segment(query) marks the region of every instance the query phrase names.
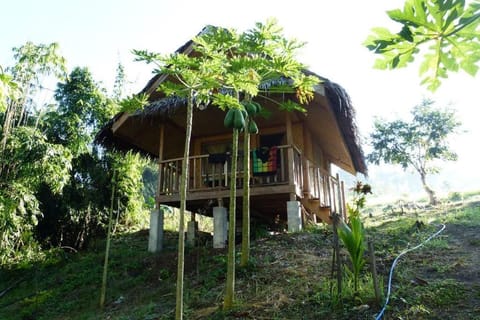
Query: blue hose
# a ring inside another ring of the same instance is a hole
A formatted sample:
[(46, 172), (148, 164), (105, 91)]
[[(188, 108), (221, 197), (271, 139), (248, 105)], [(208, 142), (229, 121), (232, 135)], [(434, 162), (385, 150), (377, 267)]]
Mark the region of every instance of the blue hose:
[(393, 274), (393, 271), (400, 257), (407, 253), (417, 249), (419, 248), (432, 239), (442, 232), (445, 228), (446, 227), (443, 223), (441, 229), (432, 235), (424, 241), (418, 245), (412, 248), (402, 251), (395, 259), (390, 270), (390, 271), (387, 290), (387, 294), (384, 306), (380, 312), (376, 317), (375, 320), (377, 320), (381, 319), (384, 314), (385, 311), (388, 304), (391, 292), (391, 286)]

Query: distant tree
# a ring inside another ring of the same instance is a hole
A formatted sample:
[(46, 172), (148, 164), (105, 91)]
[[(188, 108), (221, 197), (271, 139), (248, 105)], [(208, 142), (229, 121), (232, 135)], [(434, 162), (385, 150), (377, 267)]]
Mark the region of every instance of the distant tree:
[(425, 51), (424, 59), (420, 66), (420, 74), (423, 78), (421, 83), (428, 86), (429, 90), (434, 91), (441, 85), (440, 78), (447, 78), (449, 72), (457, 72), (460, 68), (474, 77), (479, 68), (478, 64), (480, 60), (480, 4), (478, 0), (471, 2), (467, 7), (464, 0), (405, 0), (403, 11), (399, 9), (387, 11), (389, 17), (403, 26), (398, 33), (393, 33), (385, 28), (372, 28), (373, 34), (368, 37), (364, 44), (370, 50), (383, 57), (376, 60), (375, 67), (379, 69), (394, 69), (404, 67), (413, 62), (415, 57), (421, 50)]
[(121, 100), (121, 99), (124, 94), (126, 83), (126, 77), (124, 65), (119, 62), (117, 65), (115, 81), (114, 80), (113, 92), (112, 94), (114, 99), (118, 101)]
[(434, 205), (438, 202), (434, 191), (427, 184), (426, 178), (428, 174), (436, 173), (440, 170), (432, 163), (436, 160), (449, 161), (456, 161), (457, 155), (449, 148), (449, 138), (456, 132), (461, 123), (456, 119), (454, 111), (445, 109), (437, 109), (433, 107), (434, 102), (430, 100), (425, 100), (419, 105), (414, 107), (411, 113), (413, 117), (411, 121), (395, 120), (391, 122), (377, 119), (374, 124), (374, 130), (370, 135), (370, 140), (373, 150), (367, 157), (369, 161), (377, 165), (382, 162), (401, 165), (403, 169), (412, 168), (419, 174), (424, 190), (428, 193), (430, 204)]

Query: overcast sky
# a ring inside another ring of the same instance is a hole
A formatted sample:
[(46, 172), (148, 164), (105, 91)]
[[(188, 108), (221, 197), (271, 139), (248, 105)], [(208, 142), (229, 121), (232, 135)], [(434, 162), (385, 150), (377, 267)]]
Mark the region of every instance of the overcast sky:
[[(0, 22), (0, 64), (4, 67), (11, 63), (11, 49), (30, 41), (37, 43), (58, 42), (70, 69), (76, 66), (88, 66), (97, 81), (101, 81), (107, 89), (111, 89), (118, 61), (125, 65), (128, 79), (132, 82), (130, 89), (133, 93), (141, 89), (151, 76), (151, 68), (139, 62), (133, 62), (132, 49), (146, 49), (163, 53), (168, 53), (176, 49), (196, 34), (207, 24), (236, 28), (240, 31), (253, 27), (255, 22), (265, 22), (268, 17), (276, 17), (286, 35), (307, 42), (299, 59), (308, 65), (312, 71), (342, 85), (350, 94), (357, 111), (357, 119), (362, 135), (366, 138), (371, 130), (374, 117), (390, 119), (408, 114), (409, 110), (426, 96), (432, 98), (442, 105), (450, 105), (456, 109), (467, 133), (455, 138), (453, 145), (460, 157), (458, 162), (445, 166), (444, 174), (436, 179), (441, 182), (448, 181), (451, 189), (480, 188), (480, 173), (478, 169), (480, 127), (477, 123), (480, 117), (478, 93), (480, 89), (480, 75), (474, 78), (461, 73), (450, 77), (434, 95), (419, 86), (418, 72), (416, 67), (393, 71), (379, 71), (372, 68), (375, 56), (361, 45), (374, 26), (396, 27), (389, 19), (384, 11), (401, 7), (404, 1), (394, 0), (278, 1), (237, 1), (137, 0), (133, 1), (121, 0), (17, 0), (13, 1), (3, 1)], [(371, 166), (370, 173), (373, 180), (379, 170)]]

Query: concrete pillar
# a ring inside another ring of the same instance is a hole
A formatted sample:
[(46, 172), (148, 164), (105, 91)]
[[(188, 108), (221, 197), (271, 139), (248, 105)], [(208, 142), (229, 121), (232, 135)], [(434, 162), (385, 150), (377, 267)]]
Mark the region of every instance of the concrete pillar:
[(148, 251), (153, 253), (162, 251), (163, 242), (163, 238), (164, 216), (164, 209), (159, 210), (157, 209), (150, 212), (150, 228), (149, 232)]
[(287, 214), (288, 232), (297, 232), (302, 230), (302, 223), (301, 206), (299, 201), (287, 201)]
[(196, 246), (195, 245), (196, 236), (198, 228), (198, 222), (193, 220), (192, 221), (188, 221), (187, 226), (187, 231), (186, 242), (187, 246), (192, 247)]
[(227, 229), (227, 209), (224, 207), (214, 207), (213, 210), (214, 227), (213, 244), (213, 248), (225, 248), (228, 234)]

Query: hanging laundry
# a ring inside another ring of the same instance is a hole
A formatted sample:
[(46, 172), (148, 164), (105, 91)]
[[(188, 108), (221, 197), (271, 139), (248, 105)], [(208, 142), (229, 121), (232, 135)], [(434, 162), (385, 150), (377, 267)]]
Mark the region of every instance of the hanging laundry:
[(253, 175), (259, 176), (266, 175), (271, 175), (276, 174), (277, 168), (278, 150), (276, 146), (270, 148), (266, 147), (262, 147), (258, 149), (256, 149), (251, 152), (252, 158), (252, 167)]

